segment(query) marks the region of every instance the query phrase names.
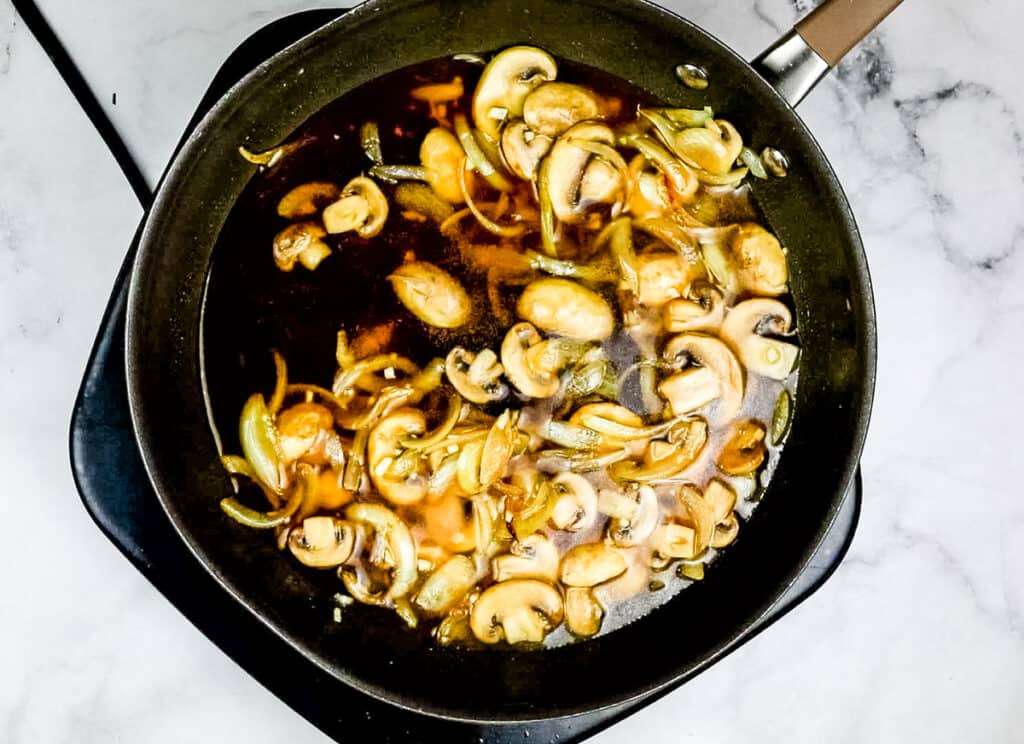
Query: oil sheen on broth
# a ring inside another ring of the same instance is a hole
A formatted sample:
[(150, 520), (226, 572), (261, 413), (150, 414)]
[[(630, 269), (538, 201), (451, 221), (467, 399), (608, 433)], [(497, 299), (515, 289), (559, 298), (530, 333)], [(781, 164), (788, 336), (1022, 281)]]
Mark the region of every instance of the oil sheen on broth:
[(453, 57), (404, 69), (352, 91), (314, 116), (279, 149), (245, 156), (260, 166), (223, 228), (210, 272), (204, 317), (204, 360), (212, 423), (222, 442), (226, 470), (238, 477), (239, 493), (221, 504), (227, 516), (266, 533), (301, 570), (336, 574), (349, 597), (379, 607), (443, 644), (560, 643), (611, 631), (649, 611), (695, 580), (715, 580), (704, 568), (741, 533), (776, 465), (791, 417), (797, 352), (784, 253), (751, 200), (748, 179), (767, 175), (757, 155), (742, 145), (742, 122), (727, 123), (710, 110), (668, 109), (615, 77), (555, 59), (535, 48), (517, 46), (483, 61)]

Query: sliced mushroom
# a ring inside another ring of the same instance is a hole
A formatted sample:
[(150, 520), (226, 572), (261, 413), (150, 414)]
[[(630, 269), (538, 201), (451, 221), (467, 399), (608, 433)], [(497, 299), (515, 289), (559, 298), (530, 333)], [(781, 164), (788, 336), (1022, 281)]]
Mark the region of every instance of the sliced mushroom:
[(327, 233), (320, 225), (310, 222), (300, 222), (288, 226), (276, 235), (273, 242), (273, 257), (278, 268), (283, 271), (291, 271), (297, 261), (310, 270), (315, 269), (323, 259), (330, 255), (331, 249), (323, 240)]
[(717, 549), (725, 547), (735, 541), (738, 534), (739, 526), (739, 522), (735, 513), (731, 513), (725, 520), (716, 525), (713, 537), (710, 543), (712, 547)]
[(289, 407), (278, 415), (277, 426), (280, 437), (281, 452), (286, 465), (308, 455), (314, 450), (318, 449), (322, 452), (328, 438), (333, 432), (334, 419), (331, 411), (322, 405), (310, 402), (304, 402)]
[[(654, 546), (654, 557), (666, 562), (673, 559), (691, 559), (699, 555), (696, 546), (696, 532), (694, 528), (677, 522), (671, 522), (657, 528), (652, 541)], [(653, 561), (660, 565), (661, 561)]]
[(788, 278), (788, 270), (785, 253), (777, 238), (763, 227), (755, 223), (746, 223), (736, 228), (730, 247), (732, 258), (736, 268), (737, 278), (741, 288), (755, 294), (773, 296), (777, 296), (786, 293)]
[(717, 463), (720, 470), (730, 475), (747, 475), (752, 473), (760, 467), (766, 457), (767, 451), (764, 441), (766, 433), (765, 428), (759, 421), (751, 420), (735, 422), (731, 428), (729, 438), (719, 454)]
[(699, 266), (688, 261), (677, 253), (657, 252), (638, 255), (636, 260), (638, 293), (637, 300), (647, 307), (658, 308), (673, 300), (681, 297), (691, 283), (702, 271)]
[(455, 135), (447, 129), (436, 127), (428, 132), (421, 144), (419, 154), (421, 163), (426, 170), (426, 181), (442, 199), (452, 204), (460, 204), (464, 201), (459, 179), (459, 169), (465, 155), (462, 147)]
[(558, 578), (559, 558), (558, 548), (546, 537), (538, 532), (524, 539), (513, 543), (508, 554), (498, 556), (492, 559), (492, 577), (498, 582), (514, 579), (534, 578), (553, 582)]
[(577, 473), (565, 472), (556, 476), (551, 483), (556, 495), (556, 500), (551, 512), (551, 522), (557, 529), (572, 532), (588, 529), (595, 523), (597, 516), (597, 495), (594, 488), (587, 479)]
[(351, 524), (341, 519), (328, 516), (307, 517), (299, 526), (292, 529), (288, 536), (288, 546), (293, 555), (303, 564), (315, 568), (333, 568), (345, 562), (352, 554), (355, 543), (355, 533)]
[(419, 319), (432, 326), (449, 329), (462, 326), (469, 320), (472, 312), (472, 303), (468, 294), (457, 279), (436, 265), (421, 261), (403, 263), (388, 278), (401, 303)]
[(715, 528), (716, 521), (713, 509), (704, 498), (699, 488), (691, 484), (683, 484), (678, 493), (678, 497), (686, 515), (686, 521), (692, 525), (694, 530), (694, 557), (699, 556), (710, 544)]
[(610, 191), (605, 175), (595, 174), (587, 184), (587, 189), (583, 188), (584, 177), (592, 165), (607, 168), (608, 163), (596, 158), (586, 143), (609, 146), (615, 145), (615, 136), (611, 129), (603, 124), (587, 121), (575, 125), (563, 133), (555, 142), (545, 159), (541, 174), (546, 182), (540, 185), (548, 194), (555, 217), (564, 222), (575, 222), (580, 220), (587, 209), (595, 204), (605, 203), (617, 192), (624, 192), (624, 185), (621, 181), (622, 174), (615, 170), (615, 177), (618, 181), (616, 189)]
[(572, 126), (583, 121), (601, 118), (601, 105), (597, 97), (591, 90), (578, 85), (561, 82), (548, 82), (534, 88), (523, 101), (523, 119), (530, 129), (542, 135), (553, 137), (560, 135)]
[(573, 281), (558, 277), (550, 277), (532, 281), (522, 293), (517, 304), (518, 314), (545, 332), (585, 341), (603, 341), (612, 335), (615, 323), (611, 308), (605, 299), (591, 290)]
[(344, 188), (339, 199), (324, 208), (322, 215), (324, 227), (328, 233), (333, 234), (355, 231), (360, 237), (367, 238), (373, 237), (380, 233), (383, 228), (388, 215), (388, 202), (375, 182), (368, 178), (360, 176), (351, 180)]
[(473, 96), (472, 113), (476, 128), (493, 139), (497, 140), (499, 127), (502, 121), (521, 116), (525, 99), (533, 89), (545, 82), (556, 79), (557, 63), (548, 53), (541, 49), (529, 46), (515, 46), (506, 49), (495, 56), (483, 70)]
[(664, 358), (671, 364), (678, 366), (683, 362), (696, 363), (713, 371), (718, 379), (720, 387), (719, 404), (719, 416), (723, 419), (731, 419), (736, 416), (742, 403), (744, 391), (744, 381), (743, 370), (736, 357), (726, 344), (716, 338), (707, 335), (692, 333), (676, 335), (667, 344), (664, 351)]
[(547, 370), (542, 370), (534, 367), (527, 353), (531, 348), (543, 343), (543, 339), (532, 324), (523, 322), (513, 325), (506, 334), (501, 347), (501, 360), (507, 377), (520, 392), (529, 397), (541, 399), (553, 396), (559, 390), (559, 379), (557, 373)]
[(562, 559), (559, 577), (566, 586), (593, 587), (620, 576), (627, 570), (627, 561), (620, 551), (604, 543), (587, 543), (578, 545), (568, 551)]
[(467, 595), (476, 583), (477, 571), (474, 562), (466, 556), (458, 555), (449, 559), (427, 578), (416, 595), (415, 604), (423, 611), (432, 614), (443, 614)]
[(633, 547), (642, 543), (654, 532), (660, 520), (660, 508), (657, 496), (654, 490), (648, 486), (641, 486), (635, 493), (635, 498), (639, 506), (632, 516), (626, 519), (612, 519), (609, 523), (609, 536), (615, 545), (621, 547)]
[(731, 308), (722, 325), (721, 334), (724, 340), (736, 350), (740, 359), (749, 371), (777, 380), (785, 380), (795, 365), (800, 350), (796, 345), (762, 335), (766, 333), (781, 335), (790, 333), (792, 321), (791, 313), (783, 303), (773, 299), (755, 298), (740, 303)]
[(457, 346), (452, 348), (445, 360), (445, 369), (448, 380), (461, 396), (473, 403), (484, 404), (500, 400), (507, 396), (508, 388), (500, 379), (504, 372), (496, 354), (488, 348), (475, 354)]
[(553, 142), (553, 138), (533, 132), (520, 118), (508, 123), (501, 131), (500, 148), (503, 161), (509, 170), (525, 180), (531, 181), (536, 177), (540, 161), (549, 151)]
[(711, 480), (704, 489), (704, 499), (712, 509), (715, 524), (723, 522), (734, 510), (737, 500), (737, 494), (731, 486), (716, 478)]
[(384, 596), (384, 601), (391, 601), (405, 596), (412, 588), (418, 576), (415, 544), (407, 526), (394, 512), (379, 504), (357, 503), (349, 506), (346, 511), (346, 516), (350, 521), (368, 526), (373, 530), (376, 540), (384, 542), (391, 566), (391, 583)]
[(413, 408), (400, 408), (381, 420), (371, 431), (368, 439), (367, 464), (370, 477), (379, 494), (395, 505), (407, 505), (420, 502), (427, 494), (429, 482), (420, 466), (411, 474), (396, 474), (393, 469), (397, 458), (404, 451), (400, 443), (401, 439), (413, 435), (422, 435), (427, 428), (423, 412)]
[(302, 184), (293, 188), (278, 202), (277, 211), (280, 216), (292, 220), (311, 217), (317, 214), (322, 208), (336, 199), (341, 191), (334, 183), (317, 181)]
[(716, 332), (722, 324), (725, 308), (724, 298), (721, 292), (709, 282), (701, 280), (691, 283), (684, 297), (667, 302), (662, 309), (663, 328), (666, 332), (677, 333), (697, 331)]
[(559, 592), (550, 584), (534, 579), (515, 579), (493, 585), (483, 592), (472, 608), (470, 620), (472, 630), (477, 639), (490, 645), (498, 642), (504, 638), (510, 645), (525, 642), (540, 643), (545, 635), (559, 625), (563, 616), (563, 604)]
[(570, 632), (579, 637), (589, 637), (595, 635), (599, 632), (604, 617), (604, 610), (590, 589), (581, 587), (568, 587), (565, 593), (565, 621)]
[(658, 392), (668, 402), (673, 416), (678, 417), (695, 411), (721, 397), (721, 383), (714, 371), (707, 367), (693, 367), (667, 377), (658, 386)]

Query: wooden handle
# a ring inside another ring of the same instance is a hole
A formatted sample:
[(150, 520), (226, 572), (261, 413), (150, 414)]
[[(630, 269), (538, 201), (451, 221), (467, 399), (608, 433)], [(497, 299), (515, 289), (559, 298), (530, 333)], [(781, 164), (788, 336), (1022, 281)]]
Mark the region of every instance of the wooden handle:
[(828, 65), (833, 66), (900, 4), (903, 0), (825, 0), (808, 15), (796, 24), (795, 28), (803, 39)]

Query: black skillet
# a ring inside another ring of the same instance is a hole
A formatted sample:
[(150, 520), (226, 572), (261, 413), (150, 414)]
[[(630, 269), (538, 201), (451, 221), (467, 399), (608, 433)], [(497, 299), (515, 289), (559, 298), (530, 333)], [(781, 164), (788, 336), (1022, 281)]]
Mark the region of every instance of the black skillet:
[[(868, 425), (875, 369), (875, 331), (871, 289), (860, 238), (841, 187), (813, 138), (791, 108), (843, 53), (899, 2), (831, 0), (751, 66), (705, 32), (656, 6), (634, 1), (382, 0), (364, 4), (273, 57), (234, 87), (202, 121), (169, 170), (145, 225), (129, 295), (126, 362), (131, 412), (143, 459), (160, 501), (183, 539), (221, 585), (269, 627), (324, 670), (366, 693), (409, 709), (446, 718), (492, 722), (540, 719), (590, 711), (638, 697), (696, 674), (772, 607), (795, 580), (830, 527), (854, 474)], [(495, 50), (514, 43), (534, 43), (565, 59), (605, 70), (674, 105), (709, 105), (738, 124), (755, 149), (771, 144), (789, 156), (789, 176), (755, 184), (755, 196), (772, 228), (787, 246), (803, 356), (792, 433), (756, 516), (704, 580), (636, 623), (594, 640), (547, 651), (490, 650), (473, 652), (434, 648), (403, 628), (390, 614), (357, 605), (340, 624), (330, 622), (331, 584), (296, 567), (276, 550), (267, 535), (237, 527), (223, 517), (217, 502), (230, 492), (208, 417), (202, 328), (208, 269), (223, 224), (254, 171), (236, 155), (239, 142), (257, 148), (285, 141), (305, 120), (347, 91), (401, 67), (458, 52)], [(682, 87), (673, 70), (680, 63), (697, 63), (708, 72), (712, 86), (700, 94)]]

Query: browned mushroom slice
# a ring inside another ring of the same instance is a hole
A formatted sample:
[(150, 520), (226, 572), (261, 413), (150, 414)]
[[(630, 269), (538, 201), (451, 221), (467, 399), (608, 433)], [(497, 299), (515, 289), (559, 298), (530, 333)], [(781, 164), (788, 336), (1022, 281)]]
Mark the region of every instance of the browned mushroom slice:
[(753, 293), (761, 295), (776, 296), (785, 293), (788, 280), (788, 270), (785, 254), (777, 238), (757, 223), (747, 223), (739, 226), (733, 237), (730, 248), (738, 279), (741, 288)]
[(755, 419), (735, 422), (731, 428), (729, 438), (718, 457), (718, 468), (730, 475), (747, 475), (757, 470), (764, 461), (767, 453), (764, 441), (766, 432), (764, 426)]
[(559, 551), (549, 539), (538, 532), (520, 541), (513, 543), (509, 553), (492, 558), (492, 577), (498, 582), (514, 579), (528, 578), (539, 579), (553, 582), (557, 579), (559, 566)]
[(799, 350), (796, 345), (761, 334), (784, 335), (790, 333), (792, 326), (792, 317), (788, 308), (776, 299), (754, 298), (740, 303), (731, 308), (722, 325), (721, 332), (723, 339), (736, 350), (740, 359), (749, 371), (777, 380), (784, 380), (795, 366)]
[(663, 355), (666, 361), (677, 366), (696, 363), (713, 371), (718, 379), (720, 387), (719, 406), (718, 412), (721, 419), (733, 419), (739, 411), (745, 390), (743, 370), (736, 357), (726, 344), (714, 337), (695, 333), (685, 333), (674, 337), (667, 343)]
[(559, 577), (564, 585), (580, 587), (592, 587), (618, 577), (627, 570), (627, 561), (620, 551), (604, 543), (584, 543), (571, 548), (562, 559)]
[(589, 637), (595, 635), (599, 632), (604, 617), (604, 609), (594, 595), (591, 589), (582, 587), (568, 587), (565, 593), (565, 621), (570, 632), (579, 637)]
[(593, 291), (573, 281), (558, 277), (549, 277), (532, 281), (524, 291), (517, 304), (517, 313), (545, 332), (583, 341), (600, 341), (610, 337), (614, 329), (615, 321), (611, 308), (605, 299)]
[(333, 568), (343, 563), (351, 556), (355, 543), (355, 534), (351, 524), (343, 520), (327, 516), (306, 518), (300, 525), (292, 529), (288, 536), (288, 546), (293, 555), (305, 565), (316, 568)]
[(460, 327), (469, 320), (472, 310), (472, 303), (468, 294), (459, 282), (447, 272), (433, 264), (421, 261), (404, 263), (387, 277), (402, 304), (418, 318), (429, 325), (447, 329)]
[(502, 157), (509, 170), (525, 180), (532, 180), (536, 177), (540, 161), (549, 152), (554, 138), (532, 132), (523, 120), (516, 120), (507, 124), (502, 130), (500, 144)]
[(716, 526), (713, 537), (711, 541), (711, 547), (718, 549), (725, 547), (733, 542), (737, 538), (739, 527), (739, 522), (735, 513), (731, 513), (728, 517)]
[(563, 616), (562, 598), (557, 590), (548, 583), (532, 579), (514, 579), (495, 584), (484, 591), (472, 608), (470, 619), (472, 630), (477, 639), (484, 643), (493, 644), (503, 639), (510, 644), (527, 642), (540, 643), (549, 632), (561, 623)]
[(496, 141), (501, 122), (522, 116), (524, 100), (536, 87), (555, 78), (557, 74), (557, 63), (545, 50), (529, 46), (515, 46), (503, 50), (490, 61), (482, 73), (473, 96), (472, 113), (476, 128)]
[(320, 225), (310, 222), (300, 222), (288, 226), (276, 235), (273, 242), (273, 254), (275, 263), (281, 271), (291, 271), (297, 261), (310, 270), (315, 269), (323, 259), (330, 255), (331, 249), (323, 240), (327, 233)]
[(540, 134), (552, 137), (560, 135), (572, 126), (582, 121), (601, 118), (601, 106), (597, 97), (591, 90), (578, 85), (561, 82), (547, 82), (533, 89), (523, 101), (523, 119), (530, 129)]

